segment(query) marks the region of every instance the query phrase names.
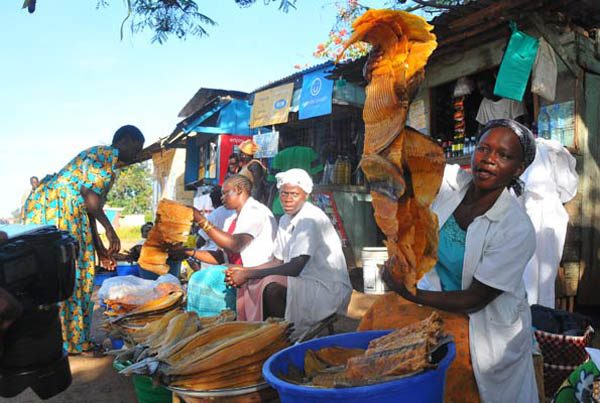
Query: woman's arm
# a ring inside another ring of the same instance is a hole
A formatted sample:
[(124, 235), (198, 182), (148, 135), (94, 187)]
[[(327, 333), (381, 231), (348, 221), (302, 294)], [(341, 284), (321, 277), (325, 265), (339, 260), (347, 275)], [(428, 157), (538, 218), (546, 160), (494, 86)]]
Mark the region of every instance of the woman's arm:
[(476, 312), (482, 309), (499, 295), (503, 292), (502, 291), (486, 285), (482, 283), (474, 278), (469, 288), (465, 290), (451, 291), (430, 291), (417, 289), (416, 295), (410, 294), (403, 284), (399, 284), (393, 280), (387, 269), (387, 261), (382, 274), (382, 279), (389, 286), (391, 290), (408, 300), (415, 303), (429, 306), (451, 312), (470, 313)]
[(101, 225), (105, 228), (107, 237), (110, 243), (108, 253), (110, 255), (117, 253), (121, 249), (120, 240), (116, 233), (109, 220), (106, 216), (102, 208), (102, 205), (100, 197), (96, 192), (82, 185), (80, 192), (84, 200), (86, 211), (95, 219), (99, 221)]
[(198, 209), (194, 208), (194, 220), (217, 245), (230, 253), (240, 253), (240, 251), (252, 241), (253, 237), (247, 234), (236, 234), (232, 235), (220, 229), (208, 222), (205, 216)]
[(93, 244), (95, 249), (98, 253), (102, 253), (102, 251), (106, 252), (106, 249), (103, 244), (101, 239), (99, 236), (97, 229), (97, 225), (95, 217), (91, 215), (92, 214), (88, 212), (88, 217), (93, 240)]
[[(296, 277), (300, 274), (311, 256), (306, 255), (302, 255), (291, 259), (288, 263), (278, 264), (273, 261), (255, 268), (242, 269), (235, 267), (230, 268), (225, 271), (226, 275), (225, 281), (228, 285), (238, 287), (242, 285), (250, 279), (260, 279), (272, 275), (278, 275)], [(262, 267), (267, 265), (267, 267)]]

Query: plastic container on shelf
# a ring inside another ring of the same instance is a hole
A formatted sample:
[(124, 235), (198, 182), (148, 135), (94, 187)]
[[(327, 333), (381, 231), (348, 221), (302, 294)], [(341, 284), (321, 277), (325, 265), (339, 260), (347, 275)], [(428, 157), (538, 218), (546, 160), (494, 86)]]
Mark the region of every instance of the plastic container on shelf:
[(436, 369), (428, 370), (420, 374), (388, 382), (373, 385), (349, 388), (331, 389), (316, 388), (289, 383), (276, 376), (280, 373), (287, 374), (290, 362), (299, 369), (304, 369), (304, 359), (307, 349), (317, 350), (332, 345), (351, 348), (366, 348), (371, 340), (389, 334), (389, 330), (383, 331), (370, 331), (340, 334), (316, 339), (294, 345), (276, 353), (267, 360), (263, 367), (263, 376), (270, 385), (277, 390), (282, 403), (307, 402), (382, 403), (402, 401), (416, 403), (442, 403), (444, 399), (444, 394), (447, 369), (453, 360), (456, 354), (454, 343), (450, 343), (444, 347), (445, 351), (443, 356)]
[(538, 118), (538, 132), (541, 137), (545, 139), (551, 139), (551, 119), (546, 106), (542, 106), (539, 113)]
[(388, 258), (387, 247), (364, 247), (361, 252), (362, 263), (363, 267), (363, 285), (364, 293), (369, 294), (382, 294), (388, 291), (388, 288), (382, 280), (380, 274), (379, 265), (382, 265)]

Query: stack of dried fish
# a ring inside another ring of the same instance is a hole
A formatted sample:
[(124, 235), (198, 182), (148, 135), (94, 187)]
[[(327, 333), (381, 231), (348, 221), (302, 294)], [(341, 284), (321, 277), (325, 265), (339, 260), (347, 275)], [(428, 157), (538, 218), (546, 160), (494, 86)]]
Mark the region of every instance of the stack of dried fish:
[(169, 271), (169, 267), (166, 262), (168, 256), (167, 247), (178, 243), (186, 242), (188, 234), (190, 230), (193, 218), (193, 210), (185, 205), (166, 199), (162, 199), (159, 203), (156, 214), (156, 223), (150, 231), (147, 239), (142, 247), (138, 263), (142, 268), (158, 274), (163, 275)]
[(117, 355), (116, 360), (122, 363), (137, 362), (145, 358), (156, 356), (160, 350), (169, 348), (178, 342), (199, 331), (221, 323), (235, 320), (235, 313), (230, 310), (222, 311), (219, 315), (210, 317), (200, 317), (194, 312), (182, 312), (178, 310), (173, 310), (168, 312), (160, 319), (150, 323), (141, 328), (135, 329), (128, 332), (122, 332), (129, 348), (121, 350), (117, 350), (112, 353)]
[(367, 64), (367, 77), (366, 98), (363, 114), (365, 125), (364, 153), (360, 165), (370, 183), (376, 222), (386, 236), (391, 275), (399, 283), (403, 283), (409, 291), (414, 292), (418, 280), (433, 267), (437, 259), (438, 233), (437, 217), (428, 209), (440, 188), (445, 162), (443, 151), (434, 141), (409, 127), (404, 127), (409, 105), (424, 77), (424, 69), (429, 57), (437, 45), (436, 38), (430, 31), (434, 28), (420, 17), (401, 11), (371, 9), (353, 23), (354, 32), (343, 50), (356, 41), (366, 41), (374, 47)]
[[(181, 290), (177, 291), (173, 291), (166, 295), (149, 301), (133, 309), (128, 312), (109, 319), (103, 326), (112, 336), (121, 336), (124, 340), (128, 340), (129, 335), (145, 328), (149, 330), (153, 322), (163, 320), (166, 314), (172, 311), (181, 312), (181, 308), (184, 301), (185, 293)], [(107, 311), (106, 314), (110, 317), (112, 314)]]
[(368, 385), (393, 380), (418, 373), (428, 368), (434, 368), (431, 358), (431, 354), (435, 349), (448, 340), (443, 331), (443, 322), (435, 311), (430, 317), (422, 321), (394, 331), (389, 334), (371, 341), (367, 349), (350, 349), (338, 347), (329, 347), (316, 351), (308, 350), (305, 356), (304, 367), (304, 374), (296, 368), (290, 368), (287, 375), (278, 374), (281, 378), (289, 382), (324, 388), (348, 387)]
[(173, 344), (159, 348), (155, 357), (146, 358), (120, 372), (129, 376), (133, 374), (151, 376), (163, 384), (193, 390), (212, 390), (255, 385), (262, 381), (262, 366), (268, 357), (289, 345), (290, 324), (283, 321), (269, 321), (265, 322), (231, 322), (221, 323), (201, 330)]
[(181, 293), (182, 289), (179, 285), (172, 283), (167, 282), (159, 284), (150, 291), (141, 296), (135, 296), (125, 295), (121, 297), (112, 299), (105, 299), (104, 302), (106, 304), (107, 308), (105, 315), (113, 317), (122, 315), (132, 311), (140, 307), (145, 304), (151, 303), (174, 292), (180, 291)]

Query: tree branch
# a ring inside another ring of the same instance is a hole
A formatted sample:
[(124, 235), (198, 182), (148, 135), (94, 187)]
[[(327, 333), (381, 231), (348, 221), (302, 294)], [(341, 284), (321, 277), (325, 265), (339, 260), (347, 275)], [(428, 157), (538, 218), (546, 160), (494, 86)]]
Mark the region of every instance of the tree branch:
[(429, 7), (441, 9), (448, 9), (452, 10), (457, 8), (457, 6), (455, 6), (439, 3), (434, 1), (424, 0), (412, 0), (413, 2), (418, 4), (424, 7)]

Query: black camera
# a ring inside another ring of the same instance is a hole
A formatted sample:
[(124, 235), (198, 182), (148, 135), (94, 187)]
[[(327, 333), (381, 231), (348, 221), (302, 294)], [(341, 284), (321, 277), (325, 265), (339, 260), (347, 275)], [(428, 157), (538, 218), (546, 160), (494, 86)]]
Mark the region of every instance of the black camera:
[(0, 287), (12, 294), (23, 306), (23, 313), (8, 329), (4, 337), (4, 353), (0, 358), (0, 397), (14, 397), (30, 386), (41, 399), (47, 399), (65, 390), (71, 383), (72, 379), (67, 354), (63, 349), (63, 344), (58, 302), (66, 300), (73, 293), (77, 258), (79, 250), (78, 242), (65, 231), (61, 231), (53, 226), (26, 226), (10, 225), (0, 227), (0, 231), (8, 233), (8, 240), (0, 245)]

